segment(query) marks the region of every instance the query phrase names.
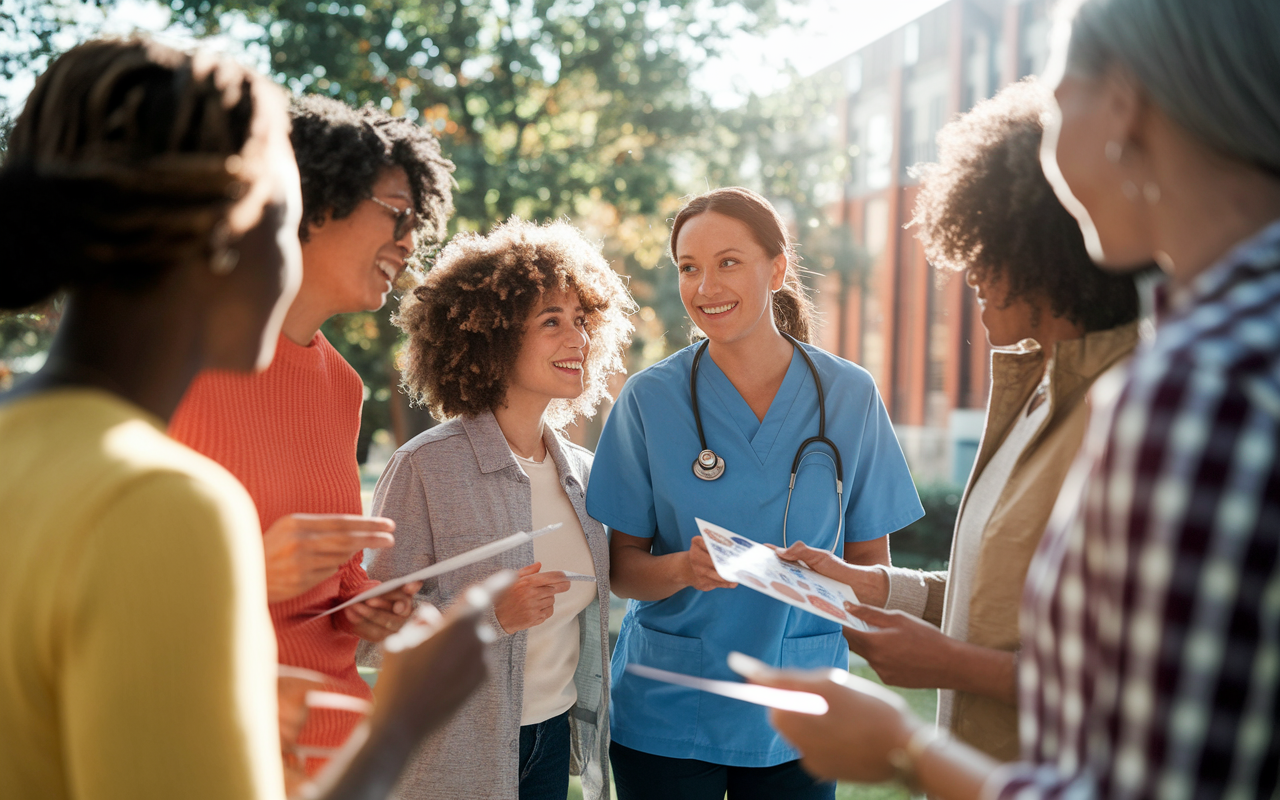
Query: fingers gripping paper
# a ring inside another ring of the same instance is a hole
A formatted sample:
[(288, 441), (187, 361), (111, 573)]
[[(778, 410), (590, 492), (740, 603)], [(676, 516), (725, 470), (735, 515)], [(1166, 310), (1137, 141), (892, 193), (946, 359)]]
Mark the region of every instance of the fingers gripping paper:
[(316, 616), (322, 617), (377, 596), (385, 594), (401, 586), (417, 581), (424, 581), (437, 576), (492, 557), (560, 528), (562, 523), (554, 523), (529, 533), (519, 532), (437, 563), (399, 578), (384, 582)]
[(737, 583), (824, 618), (859, 631), (871, 630), (868, 626), (846, 611), (860, 604), (853, 589), (847, 585), (821, 575), (802, 565), (781, 560), (772, 549), (719, 526), (695, 517), (698, 529), (704, 539), (717, 572), (726, 580)]

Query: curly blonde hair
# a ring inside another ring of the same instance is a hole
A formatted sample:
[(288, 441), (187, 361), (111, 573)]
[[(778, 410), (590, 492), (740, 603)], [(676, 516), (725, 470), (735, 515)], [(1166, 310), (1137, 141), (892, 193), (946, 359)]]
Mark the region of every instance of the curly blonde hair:
[(522, 345), (527, 319), (544, 291), (576, 292), (582, 304), (591, 345), (583, 366), (585, 390), (577, 398), (552, 400), (543, 418), (553, 428), (562, 429), (577, 416), (592, 417), (607, 392), (607, 378), (625, 370), (623, 356), (634, 329), (630, 317), (636, 307), (619, 275), (607, 264), (598, 247), (587, 241), (577, 229), (562, 220), (543, 225), (512, 218), (485, 235), (463, 232), (445, 247), (433, 268), (403, 298), (393, 320), (408, 336), (399, 360), (403, 387), (413, 400), (441, 419), (495, 410), (505, 401), (509, 379)]

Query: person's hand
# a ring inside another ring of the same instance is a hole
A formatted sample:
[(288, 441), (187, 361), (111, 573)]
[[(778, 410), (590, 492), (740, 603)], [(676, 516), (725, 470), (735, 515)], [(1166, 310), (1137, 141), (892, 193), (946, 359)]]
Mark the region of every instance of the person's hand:
[(801, 542), (795, 542), (784, 550), (770, 544), (780, 559), (791, 562), (800, 562), (819, 574), (833, 579), (852, 587), (860, 602), (883, 607), (888, 595), (888, 578), (884, 571), (878, 568), (850, 564), (827, 550), (813, 548)]
[(504, 631), (510, 634), (536, 626), (550, 617), (554, 609), (555, 595), (569, 590), (571, 585), (562, 571), (540, 572), (541, 562), (536, 562), (518, 571), (516, 582), (502, 594), (495, 606), (495, 614)]
[(278, 519), (264, 534), (268, 602), (275, 603), (301, 595), (332, 575), (356, 553), (367, 548), (385, 548), (394, 545), (395, 522), (387, 518), (340, 515), (291, 514)]
[(375, 643), (383, 641), (386, 637), (400, 629), (410, 617), (414, 608), (413, 597), (422, 587), (422, 582), (418, 581), (405, 585), (380, 596), (371, 598), (342, 610), (346, 619), (348, 630), (360, 638)]
[(702, 536), (693, 536), (687, 558), (687, 573), (684, 581), (690, 586), (700, 591), (709, 591), (719, 588), (735, 588), (737, 583), (726, 581), (715, 568), (714, 563), (704, 540)]
[(823, 780), (836, 779), (872, 783), (887, 781), (895, 776), (888, 759), (890, 750), (904, 747), (912, 734), (923, 723), (912, 715), (903, 699), (890, 690), (841, 670), (786, 671), (763, 669), (749, 678), (753, 683), (822, 695), (829, 704), (828, 713), (819, 716), (774, 710), (770, 712), (770, 723), (800, 752), (802, 765), (806, 771)]
[(864, 605), (846, 607), (846, 611), (876, 629), (866, 632), (846, 628), (844, 632), (851, 650), (864, 658), (886, 684), (907, 688), (951, 688), (950, 673), (955, 664), (953, 649), (955, 641), (929, 623), (900, 611), (887, 611)]
[[(424, 603), (417, 608), (404, 628), (384, 646), (383, 664), (376, 687), (377, 700), (371, 720), (372, 727), (390, 726), (397, 731), (397, 738), (415, 740), (442, 726), (485, 678), (484, 644), (479, 636), (479, 626), (483, 625), (484, 611), (463, 603), (454, 604), (446, 618), (432, 605)], [(420, 643), (402, 650), (402, 641), (415, 642), (428, 636)]]
[(296, 667), (280, 665), (278, 669), (278, 715), (282, 760), (287, 795), (292, 796), (299, 787), (306, 783), (305, 759), (298, 756), (295, 751), (302, 730), (308, 717), (306, 696), (309, 691), (323, 688), (327, 680), (325, 675), (314, 671)]

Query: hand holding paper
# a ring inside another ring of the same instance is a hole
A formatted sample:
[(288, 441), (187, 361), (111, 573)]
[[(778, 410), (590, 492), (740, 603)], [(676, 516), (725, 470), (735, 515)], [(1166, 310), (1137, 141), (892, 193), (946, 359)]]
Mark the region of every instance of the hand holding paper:
[(569, 590), (570, 583), (562, 572), (555, 571), (542, 573), (540, 561), (519, 570), (515, 582), (495, 605), (495, 614), (504, 631), (510, 634), (536, 626), (549, 618), (554, 610), (555, 595)]
[(423, 581), (492, 557), (553, 531), (562, 526), (559, 522), (528, 533), (519, 532), (437, 563), (399, 578), (389, 580), (355, 597), (316, 616), (323, 617), (374, 597), (380, 596), (409, 583)]
[(819, 696), (829, 705), (829, 712), (820, 716), (800, 714), (777, 709), (770, 714), (771, 723), (801, 754), (802, 764), (807, 771), (822, 779), (840, 779), (871, 783), (885, 781), (895, 777), (889, 762), (889, 751), (903, 748), (913, 732), (923, 723), (912, 715), (901, 697), (879, 685), (841, 670), (827, 669), (806, 671), (777, 670), (761, 665), (746, 669), (750, 682), (759, 686)]
[(736, 583), (727, 579), (717, 570), (716, 565), (709, 551), (708, 544), (703, 536), (694, 536), (688, 554), (688, 565), (689, 573), (687, 581), (690, 586), (700, 591), (709, 591), (719, 588), (736, 588)]
[(849, 586), (798, 564), (781, 560), (773, 549), (701, 519), (695, 518), (715, 568), (725, 581), (733, 581), (776, 599), (859, 631), (869, 630), (866, 624), (850, 611), (859, 607), (858, 597)]
[(863, 604), (883, 608), (888, 594), (888, 577), (885, 571), (877, 567), (851, 564), (828, 551), (811, 547), (801, 542), (795, 542), (784, 551), (769, 544), (782, 560), (798, 564), (851, 587)]
[(386, 637), (400, 629), (410, 617), (414, 608), (413, 598), (422, 586), (422, 582), (416, 581), (400, 587), (383, 596), (373, 597), (344, 609), (342, 613), (348, 629), (362, 639), (375, 643), (383, 641)]
[(355, 554), (363, 550), (389, 547), (394, 544), (394, 521), (385, 518), (334, 514), (291, 514), (280, 518), (264, 532), (264, 550), (267, 578), (268, 602), (277, 602), (301, 595), (332, 575)]

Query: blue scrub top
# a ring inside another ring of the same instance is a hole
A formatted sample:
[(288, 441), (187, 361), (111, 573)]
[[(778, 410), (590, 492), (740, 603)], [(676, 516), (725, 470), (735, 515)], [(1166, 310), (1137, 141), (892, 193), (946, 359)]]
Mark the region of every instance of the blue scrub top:
[[(762, 423), (708, 353), (700, 362), (698, 384), (701, 416), (708, 446), (726, 461), (725, 473), (717, 481), (700, 481), (690, 468), (700, 449), (690, 398), (689, 378), (695, 347), (691, 346), (630, 378), (610, 413), (596, 452), (586, 500), (589, 514), (615, 531), (654, 539), (651, 552), (658, 555), (687, 550), (696, 531), (695, 515), (760, 542), (782, 545), (782, 524), (792, 461), (799, 443), (818, 433), (819, 412), (815, 385), (803, 358), (797, 352)], [(848, 667), (848, 650), (839, 625), (741, 586), (704, 592), (688, 587), (659, 602), (630, 601), (612, 663), (611, 730), (613, 741), (650, 754), (747, 767), (774, 766), (799, 757), (770, 726), (763, 707), (625, 674), (625, 665), (632, 662), (713, 679), (740, 681), (726, 666), (727, 653), (736, 650), (778, 667)], [(834, 462), (822, 455), (830, 449), (811, 445), (798, 472), (788, 520), (788, 539), (831, 550), (837, 533), (837, 513), (845, 514), (844, 542), (876, 540), (924, 516), (910, 473), (873, 380), (863, 368), (804, 344), (825, 385), (827, 436), (840, 448), (844, 471), (844, 508), (837, 511)]]

